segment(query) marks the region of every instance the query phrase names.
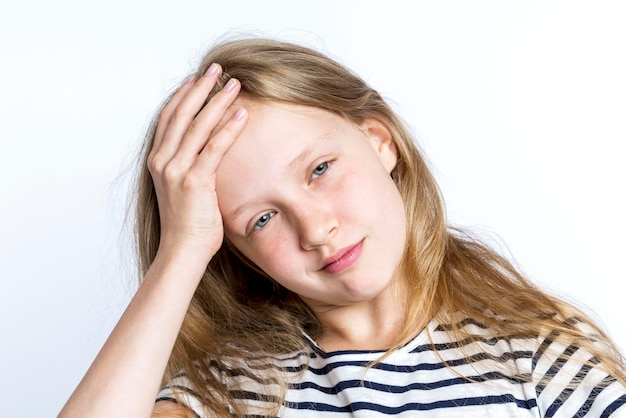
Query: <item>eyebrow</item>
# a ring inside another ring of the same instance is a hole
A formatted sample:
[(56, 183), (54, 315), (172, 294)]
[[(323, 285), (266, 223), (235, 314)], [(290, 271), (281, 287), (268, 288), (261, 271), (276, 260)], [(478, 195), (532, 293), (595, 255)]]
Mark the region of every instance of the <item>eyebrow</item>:
[[(314, 139), (310, 145), (308, 146), (293, 159), (288, 165), (288, 167), (294, 169), (309, 157), (319, 146), (321, 144), (329, 142), (332, 138), (330, 132), (326, 132)], [(238, 207), (230, 213), (231, 219), (235, 219), (246, 209), (254, 204), (253, 202), (247, 202)]]
[(315, 150), (317, 150), (318, 146), (331, 140), (331, 136), (329, 132), (326, 132), (321, 135), (315, 138), (314, 141), (293, 159), (288, 165), (291, 168), (295, 168), (308, 158)]
[(251, 203), (245, 203), (232, 211), (230, 215), (231, 219), (235, 220), (240, 216), (242, 212), (250, 206), (253, 204)]

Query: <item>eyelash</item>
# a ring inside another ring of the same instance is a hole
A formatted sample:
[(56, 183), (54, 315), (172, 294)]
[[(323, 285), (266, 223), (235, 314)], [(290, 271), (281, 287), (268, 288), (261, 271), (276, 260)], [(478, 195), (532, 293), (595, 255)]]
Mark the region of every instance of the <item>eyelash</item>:
[[(312, 173), (310, 178), (314, 179), (324, 174), (328, 171), (330, 163), (327, 161), (320, 164), (314, 168)], [(321, 173), (317, 173), (317, 170), (321, 168), (323, 170)]]
[[(255, 231), (260, 229), (263, 228), (276, 213), (275, 211), (271, 211), (262, 215), (257, 221), (254, 226)], [(259, 225), (262, 221), (264, 225)]]
[[(262, 215), (257, 221), (254, 225), (253, 230), (256, 231), (265, 227), (270, 220), (278, 212), (274, 211), (270, 211)], [(323, 175), (328, 171), (330, 163), (327, 161), (316, 166), (311, 174), (311, 179), (313, 180)]]

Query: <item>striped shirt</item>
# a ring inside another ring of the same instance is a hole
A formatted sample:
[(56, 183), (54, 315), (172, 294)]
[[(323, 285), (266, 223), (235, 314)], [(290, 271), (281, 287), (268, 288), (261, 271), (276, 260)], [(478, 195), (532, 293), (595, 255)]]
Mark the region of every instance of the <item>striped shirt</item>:
[[(428, 327), (407, 344), (393, 352), (381, 362), (370, 367), (384, 352), (359, 350), (325, 352), (307, 337), (311, 351), (275, 360), (293, 375), (280, 416), (304, 418), (321, 416), (330, 418), (359, 417), (568, 417), (626, 417), (626, 387), (596, 368), (583, 365), (585, 360), (597, 363), (586, 350), (561, 344), (556, 336), (541, 339), (531, 338), (483, 339), (479, 341), (457, 341), (447, 327), (432, 321)], [(272, 390), (236, 373), (229, 373), (228, 382), (234, 396), (244, 400), (252, 408), (265, 406), (258, 395)], [(188, 388), (185, 376), (181, 375), (174, 380), (175, 387), (186, 392), (185, 401), (199, 417), (204, 417), (201, 406)], [(485, 334), (486, 330), (474, 321), (465, 319), (461, 324), (474, 334)], [(166, 386), (159, 394), (158, 400), (173, 400), (172, 389)], [(564, 361), (560, 353), (567, 354), (570, 359)], [(571, 385), (572, 380), (580, 383)]]

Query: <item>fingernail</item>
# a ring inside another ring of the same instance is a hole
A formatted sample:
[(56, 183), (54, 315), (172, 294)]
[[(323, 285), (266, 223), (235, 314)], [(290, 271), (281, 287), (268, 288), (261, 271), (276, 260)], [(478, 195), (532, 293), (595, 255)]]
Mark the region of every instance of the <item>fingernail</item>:
[(223, 90), (227, 92), (228, 92), (232, 91), (235, 87), (237, 83), (237, 80), (235, 79), (230, 79), (224, 87)]
[(218, 71), (219, 67), (219, 65), (215, 63), (214, 63), (210, 65), (205, 74), (207, 76), (213, 75), (214, 74)]
[(247, 111), (243, 108), (239, 108), (241, 109), (238, 109), (234, 116), (234, 119), (239, 121), (240, 120), (245, 116), (246, 112)]

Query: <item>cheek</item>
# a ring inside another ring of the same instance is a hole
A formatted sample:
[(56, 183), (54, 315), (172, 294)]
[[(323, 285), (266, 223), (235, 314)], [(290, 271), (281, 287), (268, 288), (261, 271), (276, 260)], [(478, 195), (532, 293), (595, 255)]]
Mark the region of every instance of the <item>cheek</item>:
[(338, 180), (332, 181), (328, 189), (324, 190), (325, 195), (323, 198), (333, 205), (334, 208), (339, 209), (340, 213), (353, 213), (355, 208), (359, 208), (361, 203), (367, 200), (370, 197), (368, 192), (370, 179), (362, 173), (358, 167), (350, 167), (343, 170), (338, 176)]
[(369, 165), (370, 170), (364, 170), (360, 167), (356, 167), (343, 173), (342, 180), (335, 185), (333, 195), (339, 204), (343, 213), (355, 213), (360, 218), (364, 216), (371, 222), (379, 222), (392, 216), (395, 220), (399, 216), (404, 219), (404, 206), (397, 187), (389, 175), (380, 164)]
[(293, 243), (290, 243), (287, 237), (278, 234), (262, 241), (257, 250), (253, 251), (247, 256), (259, 267), (267, 274), (275, 280), (282, 284), (284, 277), (292, 277), (294, 273), (295, 254), (288, 249), (293, 248)]

